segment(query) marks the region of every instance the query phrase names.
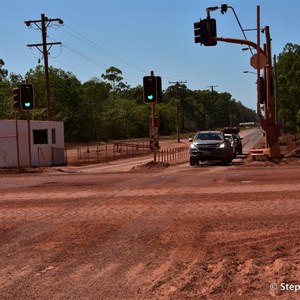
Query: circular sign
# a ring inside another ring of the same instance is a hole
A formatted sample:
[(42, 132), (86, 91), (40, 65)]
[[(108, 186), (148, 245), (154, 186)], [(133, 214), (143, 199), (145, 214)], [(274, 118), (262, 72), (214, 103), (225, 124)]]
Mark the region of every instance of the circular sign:
[[(262, 53), (255, 53), (250, 59), (250, 65), (255, 69), (261, 69), (265, 67), (267, 63), (267, 57)], [(259, 59), (259, 63), (258, 61)]]

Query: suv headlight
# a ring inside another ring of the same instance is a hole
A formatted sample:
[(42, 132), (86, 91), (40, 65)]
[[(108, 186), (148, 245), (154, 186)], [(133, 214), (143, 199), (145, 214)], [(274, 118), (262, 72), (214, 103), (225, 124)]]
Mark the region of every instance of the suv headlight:
[(192, 143), (190, 146), (190, 149), (197, 149), (197, 146), (196, 145)]
[(218, 148), (222, 148), (221, 149), (225, 148), (225, 142), (224, 142), (220, 144), (219, 144)]

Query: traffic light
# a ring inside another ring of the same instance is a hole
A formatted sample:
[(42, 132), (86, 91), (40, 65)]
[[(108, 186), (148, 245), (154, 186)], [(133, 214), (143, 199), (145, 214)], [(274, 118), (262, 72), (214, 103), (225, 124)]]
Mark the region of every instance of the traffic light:
[(194, 39), (195, 43), (198, 43), (206, 45), (208, 41), (208, 34), (206, 22), (206, 19), (194, 23), (194, 35), (195, 35)]
[(162, 100), (162, 88), (161, 77), (159, 76), (145, 76), (143, 79), (143, 94), (144, 102), (147, 103), (160, 103)]
[(211, 38), (217, 36), (216, 24), (216, 20), (211, 18), (209, 19), (204, 19), (194, 23), (194, 39), (195, 43), (199, 43), (204, 45), (207, 46), (215, 46), (217, 43), (217, 41), (212, 41)]
[(33, 85), (28, 83), (25, 83), (20, 85), (20, 97), (21, 109), (26, 111), (34, 109), (34, 96)]
[(217, 41), (215, 39), (215, 41), (210, 38), (212, 38), (217, 37), (217, 33), (216, 20), (214, 18), (210, 18), (208, 21), (208, 25), (209, 39), (209, 45), (206, 46), (213, 46), (217, 45)]
[(13, 105), (15, 109), (20, 109), (20, 89), (18, 88), (13, 88)]
[(156, 103), (161, 103), (162, 101), (162, 83), (161, 78), (160, 76), (156, 76), (156, 89), (157, 93), (156, 98)]
[(226, 4), (222, 4), (221, 7), (221, 12), (222, 14), (226, 13), (228, 9), (228, 5)]

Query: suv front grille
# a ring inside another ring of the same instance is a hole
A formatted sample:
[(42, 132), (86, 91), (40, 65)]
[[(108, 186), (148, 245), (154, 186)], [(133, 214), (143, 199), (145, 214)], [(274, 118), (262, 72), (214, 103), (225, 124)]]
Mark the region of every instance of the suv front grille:
[(198, 150), (203, 151), (208, 151), (215, 150), (218, 146), (218, 144), (210, 144), (206, 145), (197, 145)]

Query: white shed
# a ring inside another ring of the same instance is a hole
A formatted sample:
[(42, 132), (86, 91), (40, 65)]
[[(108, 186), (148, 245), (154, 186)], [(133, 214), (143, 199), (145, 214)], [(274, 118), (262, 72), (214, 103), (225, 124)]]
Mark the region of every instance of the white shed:
[(13, 167), (31, 167), (61, 165), (65, 164), (64, 139), (64, 126), (63, 122), (53, 121), (44, 121), (10, 120), (0, 120), (0, 167), (10, 168)]

